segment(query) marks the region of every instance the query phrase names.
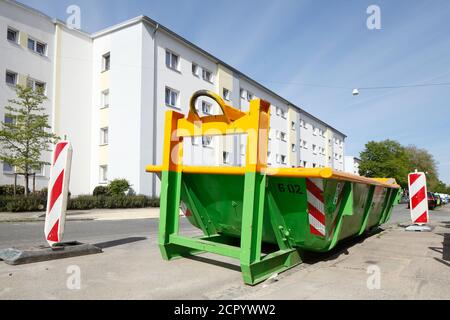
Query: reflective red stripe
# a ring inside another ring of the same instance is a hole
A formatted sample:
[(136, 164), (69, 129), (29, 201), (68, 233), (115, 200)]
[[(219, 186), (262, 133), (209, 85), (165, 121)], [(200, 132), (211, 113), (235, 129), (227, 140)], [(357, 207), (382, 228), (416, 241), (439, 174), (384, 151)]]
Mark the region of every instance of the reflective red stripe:
[(58, 219), (52, 228), (47, 237), (47, 240), (53, 241), (55, 242), (59, 242), (58, 235), (59, 219)]
[(67, 142), (61, 142), (56, 145), (54, 153), (53, 165), (55, 164), (61, 152), (67, 144)]
[(411, 205), (412, 209), (416, 209), (414, 208), (419, 204), (426, 198), (425, 187), (424, 185), (416, 194), (412, 196), (411, 201)]
[(427, 221), (427, 213), (426, 211), (413, 222), (415, 223), (426, 223)]
[(312, 225), (310, 223), (310, 233), (315, 235), (322, 236), (324, 235)]
[(418, 174), (410, 174), (409, 177), (409, 184), (410, 186), (422, 175)]
[(306, 182), (307, 190), (315, 196), (319, 201), (323, 203), (324, 202), (323, 195), (323, 191), (313, 183), (310, 179), (306, 179)]
[(325, 225), (325, 215), (308, 202), (308, 208), (309, 214), (315, 218), (317, 220), (324, 225)]
[(50, 197), (50, 204), (49, 209), (47, 213), (48, 214), (50, 213), (55, 203), (61, 194), (62, 192), (63, 181), (64, 175), (64, 169), (59, 175), (54, 184), (51, 190)]

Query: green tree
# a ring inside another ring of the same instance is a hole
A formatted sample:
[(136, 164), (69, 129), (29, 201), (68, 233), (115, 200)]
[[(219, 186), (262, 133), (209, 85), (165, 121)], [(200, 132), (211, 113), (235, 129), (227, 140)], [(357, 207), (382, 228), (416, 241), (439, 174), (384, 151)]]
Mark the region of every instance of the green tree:
[(428, 151), (424, 149), (420, 149), (413, 145), (411, 145), (405, 148), (409, 161), (408, 171), (413, 173), (416, 169), (420, 172), (426, 173), (428, 190), (436, 192), (440, 192), (436, 190), (439, 188), (441, 190), (446, 188), (445, 184), (439, 180), (438, 176), (437, 163), (432, 155)]
[(371, 141), (365, 145), (365, 150), (360, 153), (360, 157), (361, 161), (359, 170), (361, 175), (368, 177), (395, 178), (398, 184), (404, 188), (407, 187), (407, 179), (409, 163), (408, 155), (404, 147), (399, 143), (390, 139), (379, 142)]
[(50, 151), (49, 144), (53, 144), (57, 142), (59, 138), (54, 134), (49, 131), (50, 127), (48, 123), (49, 116), (44, 113), (45, 108), (41, 104), (47, 99), (43, 92), (43, 88), (34, 89), (18, 85), (16, 89), (17, 98), (8, 100), (9, 104), (5, 106), (6, 114), (14, 121), (8, 122), (1, 122), (0, 139), (0, 160), (12, 166), (16, 167), (17, 172), (25, 176), (25, 194), (28, 195), (28, 181), (29, 177), (35, 170), (39, 170), (42, 166), (49, 163), (40, 159), (43, 151)]

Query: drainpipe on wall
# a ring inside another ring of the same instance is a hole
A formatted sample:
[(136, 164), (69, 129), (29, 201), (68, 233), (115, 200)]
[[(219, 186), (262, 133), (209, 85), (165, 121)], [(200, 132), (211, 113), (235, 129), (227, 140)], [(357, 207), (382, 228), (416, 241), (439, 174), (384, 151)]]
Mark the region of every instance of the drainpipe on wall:
[[(158, 79), (157, 74), (158, 74), (157, 69), (158, 65), (157, 61), (158, 61), (157, 49), (156, 34), (159, 28), (159, 24), (157, 23), (153, 33), (154, 47), (154, 86), (153, 91), (154, 89), (153, 96), (153, 128), (152, 133), (153, 131), (152, 140), (152, 165), (156, 165), (157, 158), (156, 156), (157, 152), (156, 148), (157, 136), (156, 132), (157, 118), (157, 91), (158, 93), (157, 82)], [(152, 173), (152, 197), (156, 197), (156, 175)]]

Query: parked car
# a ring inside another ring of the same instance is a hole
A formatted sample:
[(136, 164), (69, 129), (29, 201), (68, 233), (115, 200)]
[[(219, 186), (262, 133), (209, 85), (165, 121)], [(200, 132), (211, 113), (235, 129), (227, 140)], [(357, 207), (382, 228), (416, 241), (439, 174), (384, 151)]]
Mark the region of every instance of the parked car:
[(436, 206), (440, 206), (442, 203), (442, 201), (439, 195), (440, 194), (434, 193), (433, 196), (435, 197), (436, 201)]
[[(431, 192), (427, 192), (428, 207), (430, 210), (434, 210), (441, 202), (440, 197)], [(411, 208), (410, 207), (410, 203), (409, 198), (407, 204), (407, 209)]]
[(441, 199), (443, 205), (448, 204), (449, 202), (449, 196), (447, 194), (439, 193), (439, 195)]
[(428, 206), (430, 210), (434, 210), (437, 205), (437, 200), (433, 193), (429, 192), (427, 192), (428, 204)]

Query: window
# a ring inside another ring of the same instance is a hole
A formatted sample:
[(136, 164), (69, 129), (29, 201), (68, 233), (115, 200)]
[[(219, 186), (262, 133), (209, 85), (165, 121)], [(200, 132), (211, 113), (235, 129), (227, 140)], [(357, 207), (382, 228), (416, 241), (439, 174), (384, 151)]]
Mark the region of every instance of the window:
[(202, 101), (202, 111), (204, 114), (211, 115), (212, 104), (209, 103), (205, 101)]
[(246, 91), (244, 89), (240, 88), (240, 96), (242, 99), (246, 99)]
[(39, 81), (29, 78), (27, 80), (27, 87), (31, 88), (36, 91), (38, 90), (42, 90), (42, 91), (45, 95), (46, 88), (46, 84), (43, 82)]
[(223, 89), (223, 97), (226, 101), (230, 101), (230, 91), (228, 89), (224, 88)]
[(165, 102), (167, 106), (173, 107), (177, 107), (178, 105), (178, 92), (174, 90), (167, 87), (165, 89)]
[(18, 43), (18, 31), (11, 28), (8, 28), (7, 33), (7, 39), (12, 42), (17, 43)]
[(312, 167), (315, 168), (316, 168), (316, 163), (313, 163)]
[(45, 55), (46, 53), (46, 49), (47, 45), (46, 44), (35, 40), (31, 38), (28, 38), (28, 48), (33, 51), (41, 55)]
[(197, 64), (193, 63), (192, 64), (192, 74), (197, 77), (199, 77), (199, 66)]
[(285, 155), (281, 155), (280, 157), (281, 161), (282, 164), (286, 164), (286, 156)]
[(294, 152), (296, 151), (296, 147), (295, 144), (291, 144), (291, 151)]
[(209, 147), (211, 145), (212, 141), (212, 137), (210, 136), (202, 136), (202, 143), (203, 147)]
[(224, 150), (223, 155), (223, 162), (224, 164), (228, 164), (230, 161), (230, 156), (229, 152), (225, 152)]
[(276, 154), (276, 163), (281, 163), (281, 156), (278, 154)]
[(316, 151), (317, 147), (314, 143), (312, 146), (312, 150), (314, 154), (317, 154), (317, 149)]
[(247, 100), (250, 101), (254, 99), (254, 96), (251, 92), (247, 91)]
[(285, 111), (281, 109), (280, 108), (281, 113), (281, 117), (285, 119), (286, 119), (286, 111)]
[(10, 71), (6, 71), (6, 75), (5, 80), (7, 84), (14, 86), (17, 84), (17, 73), (12, 72)]
[(198, 145), (199, 143), (199, 137), (191, 137), (191, 144), (194, 145)]
[(291, 129), (295, 131), (296, 127), (295, 129), (295, 123), (293, 120), (291, 123)]
[(317, 128), (315, 126), (311, 127), (313, 128), (313, 135), (317, 135)]
[(303, 161), (303, 167), (305, 167), (306, 169), (307, 165), (307, 161)]
[(106, 183), (108, 180), (108, 166), (106, 165), (102, 165), (98, 168), (100, 169), (99, 175), (100, 183)]
[(107, 145), (108, 143), (108, 127), (104, 127), (106, 128), (101, 128), (100, 131), (100, 144), (103, 145)]
[(276, 110), (277, 117), (278, 115), (279, 117), (281, 113), (281, 109), (277, 107)]
[(110, 70), (110, 54), (109, 52), (105, 54), (102, 57), (102, 67), (103, 71), (107, 71)]
[(308, 149), (308, 145), (307, 141), (303, 140), (303, 147), (304, 149)]
[(13, 124), (15, 123), (14, 118), (13, 116), (9, 115), (5, 115), (4, 118), (4, 123), (7, 124)]
[(211, 83), (213, 83), (213, 79), (212, 74), (209, 70), (203, 69), (202, 74), (202, 76), (203, 80), (207, 81)]
[(280, 132), (280, 140), (285, 141), (286, 141), (286, 133), (282, 132)]
[(174, 70), (179, 71), (179, 56), (170, 51), (166, 50), (166, 66), (171, 69)]
[(6, 173), (13, 173), (14, 171), (14, 167), (7, 163), (3, 163), (3, 172)]
[(106, 90), (102, 92), (101, 99), (102, 99), (101, 104), (102, 108), (108, 108), (109, 106), (109, 90)]

